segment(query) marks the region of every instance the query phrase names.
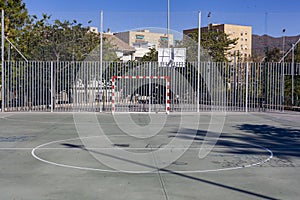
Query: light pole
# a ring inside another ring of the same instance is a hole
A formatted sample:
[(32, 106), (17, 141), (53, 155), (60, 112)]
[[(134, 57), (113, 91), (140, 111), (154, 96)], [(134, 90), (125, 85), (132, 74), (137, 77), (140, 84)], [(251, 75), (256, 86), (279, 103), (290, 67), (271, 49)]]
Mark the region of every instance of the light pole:
[(282, 110), (284, 110), (284, 84), (285, 80), (283, 79), (285, 79), (284, 75), (285, 75), (284, 63), (285, 47), (285, 38), (284, 34), (286, 30), (284, 29), (282, 30), (283, 40), (283, 50), (282, 48), (283, 53), (283, 57), (282, 70), (282, 75), (281, 90), (281, 98)]
[(166, 6), (168, 6), (167, 11), (167, 39), (168, 37), (167, 43), (167, 47), (170, 48), (169, 40), (170, 30), (170, 0), (167, 1), (168, 5)]
[(104, 106), (103, 95), (103, 78), (102, 80), (103, 72), (102, 70), (103, 66), (103, 11), (101, 11), (100, 14), (100, 47), (99, 51), (100, 55), (100, 81), (99, 79), (100, 83), (100, 93), (99, 97), (100, 103), (100, 112), (102, 112), (105, 105)]
[[(283, 29), (282, 32), (283, 39), (282, 43), (283, 41), (282, 46), (282, 53), (284, 57), (285, 54), (285, 37), (284, 32), (285, 34), (286, 29)], [(283, 57), (283, 59), (284, 59), (284, 58)], [(284, 60), (283, 61), (284, 63)]]
[(208, 20), (208, 32), (210, 29), (210, 25), (211, 21), (210, 23), (211, 12), (209, 12), (207, 16)]

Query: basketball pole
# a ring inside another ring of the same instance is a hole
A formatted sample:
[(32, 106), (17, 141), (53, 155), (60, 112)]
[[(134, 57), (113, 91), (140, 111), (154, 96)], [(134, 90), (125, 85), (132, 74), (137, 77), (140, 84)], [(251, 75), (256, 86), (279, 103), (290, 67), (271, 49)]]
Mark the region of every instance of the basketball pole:
[(167, 43), (167, 47), (170, 48), (170, 43), (169, 45), (170, 41), (169, 43), (170, 28), (170, 0), (168, 0), (167, 16), (167, 35), (168, 39)]

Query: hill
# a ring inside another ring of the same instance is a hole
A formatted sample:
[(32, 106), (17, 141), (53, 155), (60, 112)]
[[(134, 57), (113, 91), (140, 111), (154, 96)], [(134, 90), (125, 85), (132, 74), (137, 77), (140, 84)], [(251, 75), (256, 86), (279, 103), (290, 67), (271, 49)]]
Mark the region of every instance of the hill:
[[(282, 51), (283, 47), (283, 37), (274, 37), (267, 35), (263, 35), (261, 36), (253, 34), (252, 37), (252, 53), (253, 55), (257, 55), (263, 57), (265, 54), (266, 47), (267, 48), (270, 50), (277, 48)], [(296, 36), (285, 36), (284, 38), (285, 42), (285, 52), (289, 50), (292, 46), (300, 37), (300, 35)]]

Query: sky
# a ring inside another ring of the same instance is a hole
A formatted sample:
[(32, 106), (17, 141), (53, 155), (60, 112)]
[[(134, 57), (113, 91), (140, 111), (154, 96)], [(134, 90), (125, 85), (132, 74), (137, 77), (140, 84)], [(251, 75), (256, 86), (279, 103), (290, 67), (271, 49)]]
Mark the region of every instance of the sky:
[[(261, 35), (266, 34), (276, 37), (300, 35), (300, 0), (169, 0), (170, 4), (170, 29), (180, 32), (185, 29), (196, 28), (198, 25), (198, 14), (201, 10), (201, 26), (207, 26), (208, 23), (224, 24), (235, 24), (252, 26), (253, 34)], [(87, 22), (92, 20), (89, 26), (100, 27), (100, 11), (103, 11), (103, 31), (109, 29), (113, 32), (117, 32), (148, 27), (167, 28), (167, 22), (168, 0), (71, 0), (23, 0), (28, 10), (30, 15), (36, 15), (41, 16), (42, 12), (51, 15), (52, 20), (56, 19), (73, 21), (74, 19), (83, 24), (88, 26)], [(207, 13), (211, 13), (209, 18)]]

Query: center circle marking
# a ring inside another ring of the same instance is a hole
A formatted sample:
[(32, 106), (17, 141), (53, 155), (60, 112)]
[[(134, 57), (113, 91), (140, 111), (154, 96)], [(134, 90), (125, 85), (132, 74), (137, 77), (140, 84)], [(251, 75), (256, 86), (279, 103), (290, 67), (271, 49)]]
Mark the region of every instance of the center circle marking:
[(273, 158), (273, 152), (269, 149), (260, 145), (254, 144), (244, 143), (254, 147), (262, 149), (268, 152), (269, 156), (267, 159), (260, 161), (259, 162), (241, 166), (222, 168), (217, 169), (195, 170), (174, 170), (158, 169), (152, 172), (146, 171), (123, 171), (97, 168), (87, 167), (82, 167), (73, 165), (69, 165), (51, 161), (44, 159), (40, 157), (36, 154), (36, 151), (40, 149), (47, 149), (46, 146), (57, 143), (73, 141), (78, 140), (94, 138), (100, 136), (96, 136), (92, 137), (88, 137), (82, 138), (79, 137), (61, 140), (58, 140), (42, 144), (32, 149), (31, 154), (34, 158), (42, 162), (56, 166), (74, 169), (93, 171), (105, 172), (118, 173), (122, 172), (125, 173), (157, 173), (158, 171), (161, 173), (186, 173), (184, 174), (191, 173), (199, 173), (214, 172), (227, 171), (240, 169), (247, 168), (255, 166), (260, 165), (269, 161)]

